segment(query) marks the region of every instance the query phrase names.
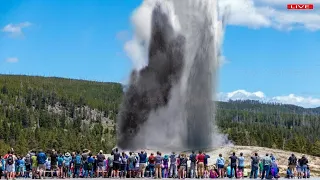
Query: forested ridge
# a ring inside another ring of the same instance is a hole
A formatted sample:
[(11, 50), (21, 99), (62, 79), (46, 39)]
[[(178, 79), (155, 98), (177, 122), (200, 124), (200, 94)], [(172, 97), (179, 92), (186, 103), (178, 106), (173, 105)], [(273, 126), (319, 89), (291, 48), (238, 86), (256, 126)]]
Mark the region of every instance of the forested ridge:
[[(110, 150), (115, 144), (115, 120), (123, 93), (123, 86), (118, 83), (109, 83), (69, 79), (62, 78), (8, 75), (0, 75), (0, 155), (12, 147), (19, 153), (24, 153), (31, 149), (43, 149), (76, 150), (86, 148), (96, 151), (101, 149)], [(320, 108), (304, 108), (292, 105), (287, 105), (272, 103), (263, 103), (256, 101), (247, 100), (241, 101), (218, 102), (216, 116), (217, 123), (221, 132), (228, 134), (229, 139), (238, 145), (246, 145), (268, 147), (300, 152), (320, 156)]]
[(122, 95), (122, 85), (118, 83), (107, 83), (59, 78), (51, 78), (27, 76), (4, 75), (0, 75), (0, 154), (8, 150), (9, 146), (14, 147), (17, 152), (25, 153), (27, 150), (40, 148), (44, 150), (54, 148), (61, 150), (77, 150), (87, 148), (96, 150), (113, 148), (115, 141), (115, 128), (114, 121)]

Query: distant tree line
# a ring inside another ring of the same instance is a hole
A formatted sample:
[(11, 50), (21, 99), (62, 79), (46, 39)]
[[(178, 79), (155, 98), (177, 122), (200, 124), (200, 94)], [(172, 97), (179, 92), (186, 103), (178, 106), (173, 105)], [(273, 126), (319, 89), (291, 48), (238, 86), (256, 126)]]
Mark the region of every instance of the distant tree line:
[[(58, 78), (51, 78), (28, 76), (0, 75), (0, 155), (12, 147), (19, 153), (24, 153), (32, 149), (42, 149), (77, 150), (87, 148), (93, 151), (103, 149), (108, 151), (115, 146), (116, 132), (115, 123), (123, 93), (123, 86), (118, 83), (108, 83)], [(304, 108), (292, 105), (285, 105), (277, 103), (262, 103), (258, 101), (240, 101), (217, 102), (216, 122), (221, 132), (228, 134), (229, 139), (237, 145), (261, 146), (299, 152), (320, 156), (320, 108)]]

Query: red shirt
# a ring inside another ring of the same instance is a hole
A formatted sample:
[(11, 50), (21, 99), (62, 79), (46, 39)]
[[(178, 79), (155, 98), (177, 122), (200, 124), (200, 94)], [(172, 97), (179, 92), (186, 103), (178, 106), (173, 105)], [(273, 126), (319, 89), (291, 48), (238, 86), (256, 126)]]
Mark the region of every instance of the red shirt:
[(149, 157), (149, 163), (151, 164), (155, 164), (155, 156), (151, 155)]
[(196, 158), (198, 162), (200, 162), (204, 163), (205, 155), (203, 154), (198, 154)]

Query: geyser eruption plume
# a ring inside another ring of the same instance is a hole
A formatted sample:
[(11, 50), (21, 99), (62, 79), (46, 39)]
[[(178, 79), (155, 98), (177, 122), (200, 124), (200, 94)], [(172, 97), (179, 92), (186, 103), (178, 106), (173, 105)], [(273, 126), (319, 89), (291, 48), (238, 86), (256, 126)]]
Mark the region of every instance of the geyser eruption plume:
[[(148, 65), (139, 71), (132, 71), (131, 80), (123, 101), (118, 118), (118, 146), (123, 149), (155, 148), (160, 149), (196, 149), (210, 147), (223, 144), (224, 136), (219, 134), (214, 124), (213, 88), (216, 88), (216, 74), (220, 52), (221, 39), (217, 35), (222, 29), (217, 23), (217, 6), (216, 1), (212, 0), (165, 0), (157, 2), (152, 12), (151, 29), (151, 34), (148, 53)], [(172, 16), (177, 16), (179, 24), (173, 24)]]

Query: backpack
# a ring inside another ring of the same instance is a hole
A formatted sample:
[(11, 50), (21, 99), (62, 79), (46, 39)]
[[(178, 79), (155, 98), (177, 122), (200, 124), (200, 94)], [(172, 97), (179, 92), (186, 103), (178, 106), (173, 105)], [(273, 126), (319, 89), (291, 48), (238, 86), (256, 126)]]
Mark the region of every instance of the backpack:
[(191, 162), (196, 162), (196, 156), (193, 154), (191, 154), (190, 158)]
[(58, 157), (58, 165), (60, 168), (63, 164), (63, 160), (64, 161), (63, 157), (59, 156), (61, 157)]
[(257, 157), (253, 157), (252, 160), (252, 165), (256, 166), (257, 168), (259, 165), (259, 158)]
[(75, 158), (75, 164), (77, 165), (81, 165), (82, 160), (80, 155), (77, 155)]
[(31, 158), (30, 157), (26, 157), (25, 160), (25, 164), (27, 165), (31, 165)]
[(127, 164), (127, 158), (125, 157), (121, 157), (122, 164)]
[(155, 156), (151, 156), (149, 157), (150, 163), (154, 163), (155, 161)]
[(108, 160), (108, 165), (109, 167), (113, 167), (113, 161), (114, 161), (112, 157), (109, 157)]
[(295, 157), (291, 157), (290, 160), (290, 165), (296, 165), (297, 163), (297, 158)]
[(10, 155), (9, 156), (7, 159), (7, 163), (8, 165), (12, 165), (13, 163), (13, 157), (14, 156)]

